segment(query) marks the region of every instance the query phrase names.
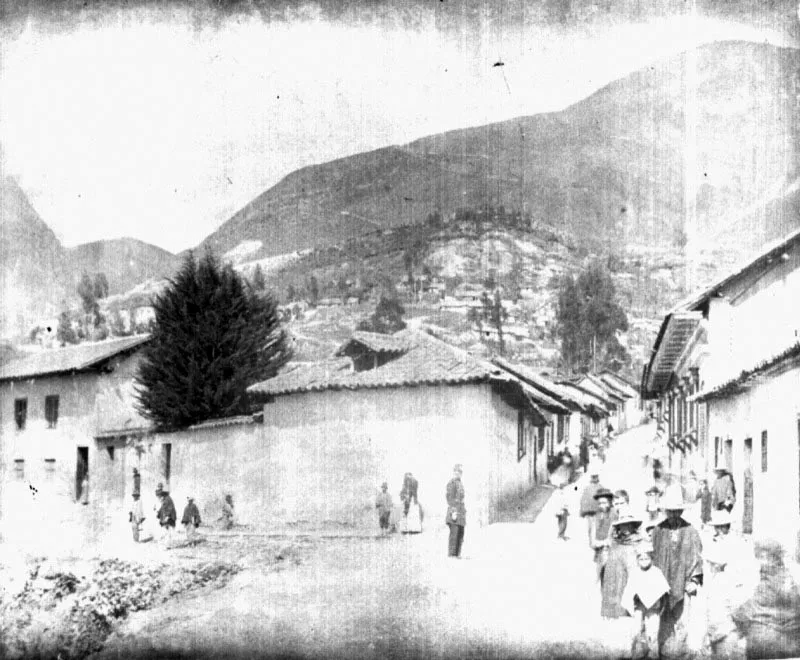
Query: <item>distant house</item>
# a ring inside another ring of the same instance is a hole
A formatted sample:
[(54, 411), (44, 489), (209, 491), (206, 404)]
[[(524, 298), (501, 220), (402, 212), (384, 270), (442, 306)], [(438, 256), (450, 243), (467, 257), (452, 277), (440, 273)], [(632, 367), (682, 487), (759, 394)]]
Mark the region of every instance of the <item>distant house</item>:
[[(96, 343), (87, 343), (26, 355), (0, 366), (0, 508), (4, 538), (12, 538), (24, 528), (43, 524), (40, 533), (58, 522), (54, 516), (47, 520), (26, 519), (35, 503), (31, 497), (33, 485), (38, 500), (50, 502), (55, 512), (59, 504), (75, 503), (79, 495), (82, 479), (88, 474), (90, 478), (90, 501), (94, 502), (99, 494), (120, 489), (124, 473), (124, 465), (118, 462), (114, 450), (100, 447), (95, 441), (98, 429), (111, 422), (132, 432), (146, 424), (133, 408), (132, 382), (139, 359), (139, 352), (149, 339), (148, 334)], [(101, 467), (105, 469), (106, 483), (99, 476)]]
[(249, 388), (253, 398), (263, 402), (263, 434), (278, 463), (271, 468), (264, 514), (288, 520), (329, 521), (372, 526), (374, 490), (385, 480), (393, 494), (399, 492), (404, 473), (411, 470), (420, 481), (420, 500), (432, 525), (444, 520), (446, 505), (443, 493), (454, 463), (464, 463), (468, 515), (474, 522), (492, 523), (503, 500), (546, 478), (546, 446), (539, 428), (548, 426), (542, 395), (494, 365), (475, 358), (428, 335), (408, 330), (390, 336), (356, 331), (330, 361), (289, 367), (279, 376)]

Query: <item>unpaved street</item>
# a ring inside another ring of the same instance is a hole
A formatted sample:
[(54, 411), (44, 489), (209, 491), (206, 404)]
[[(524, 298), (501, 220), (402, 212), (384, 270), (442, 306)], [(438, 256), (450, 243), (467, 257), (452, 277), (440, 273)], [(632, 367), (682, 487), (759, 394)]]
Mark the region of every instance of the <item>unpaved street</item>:
[[(314, 545), (301, 564), (284, 563), (285, 570), (260, 570), (255, 562), (220, 591), (177, 599), (150, 611), (134, 614), (110, 640), (101, 658), (146, 657), (300, 656), (369, 658), (398, 657), (488, 657), (494, 656), (611, 657), (623, 650), (606, 647), (599, 624), (599, 596), (584, 527), (577, 515), (571, 516), (568, 542), (556, 540), (553, 501), (547, 503), (535, 522), (501, 523), (482, 529), (468, 526), (463, 560), (446, 558), (447, 528), (438, 521), (428, 521), (422, 535), (323, 540)], [(652, 437), (653, 427), (639, 427), (619, 437), (604, 468), (603, 482), (612, 488), (628, 487), (633, 493), (644, 483), (640, 458), (643, 443)], [(571, 491), (576, 512), (580, 482)]]

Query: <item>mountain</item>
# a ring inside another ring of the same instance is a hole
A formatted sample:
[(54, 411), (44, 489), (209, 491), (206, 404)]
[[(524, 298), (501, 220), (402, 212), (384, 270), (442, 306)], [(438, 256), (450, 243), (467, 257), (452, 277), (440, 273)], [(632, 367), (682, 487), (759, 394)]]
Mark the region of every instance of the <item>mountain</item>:
[(159, 280), (172, 275), (179, 265), (179, 259), (176, 255), (153, 245), (131, 238), (105, 240), (83, 244), (66, 250), (66, 259), (74, 280), (79, 279), (83, 273), (105, 273), (109, 283), (109, 293), (112, 295), (125, 292), (148, 280)]
[(65, 249), (54, 233), (33, 207), (24, 192), (13, 178), (5, 177), (0, 184), (0, 309), (0, 336), (26, 335), (34, 325), (51, 324), (65, 306), (77, 307), (78, 303), (76, 289), (82, 273), (105, 273), (111, 295), (127, 291), (149, 280), (160, 280), (171, 275), (178, 266), (178, 257), (158, 247), (130, 238), (100, 241)]
[(63, 249), (57, 237), (37, 213), (22, 190), (13, 178), (7, 177), (0, 182), (0, 294), (2, 298), (2, 313), (0, 317), (0, 333), (26, 332), (31, 310), (37, 310), (41, 318), (56, 315), (61, 300), (66, 296), (65, 286), (67, 270)]
[[(245, 206), (200, 244), (222, 255), (247, 242), (252, 260), (316, 246), (339, 243), (370, 230), (418, 222), (436, 211), (449, 218), (459, 207), (502, 206), (529, 211), (538, 226), (550, 228), (583, 244), (613, 250), (622, 243), (648, 249), (682, 249), (687, 239), (686, 217), (693, 217), (699, 242), (724, 234), (728, 219), (770, 195), (777, 182), (789, 186), (798, 176), (800, 125), (800, 51), (746, 42), (721, 42), (657, 62), (609, 85), (564, 111), (519, 118), (485, 126), (454, 131), (297, 170)], [(790, 229), (798, 220), (781, 215), (752, 230), (746, 244), (763, 242), (767, 235)], [(687, 177), (687, 163), (694, 163), (696, 175)]]

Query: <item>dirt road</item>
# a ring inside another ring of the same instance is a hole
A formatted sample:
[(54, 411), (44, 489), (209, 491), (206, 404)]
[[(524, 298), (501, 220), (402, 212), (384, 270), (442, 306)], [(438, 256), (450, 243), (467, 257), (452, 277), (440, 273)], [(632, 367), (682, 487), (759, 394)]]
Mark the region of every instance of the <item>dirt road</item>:
[[(481, 528), (468, 526), (463, 560), (446, 558), (447, 529), (441, 522), (430, 521), (422, 534), (378, 539), (337, 539), (317, 543), (297, 566), (285, 561), (286, 570), (259, 570), (257, 561), (217, 592), (178, 599), (152, 610), (132, 615), (108, 643), (100, 658), (159, 657), (339, 657), (358, 658), (531, 657), (611, 657), (623, 649), (610, 649), (603, 638), (599, 615), (599, 595), (584, 528), (576, 514), (571, 517), (568, 542), (556, 540), (554, 502), (547, 502), (535, 522), (503, 523)], [(638, 487), (640, 442), (653, 431), (645, 427), (624, 433), (613, 448), (608, 463), (609, 488)], [(572, 490), (573, 509), (576, 513), (580, 483)]]

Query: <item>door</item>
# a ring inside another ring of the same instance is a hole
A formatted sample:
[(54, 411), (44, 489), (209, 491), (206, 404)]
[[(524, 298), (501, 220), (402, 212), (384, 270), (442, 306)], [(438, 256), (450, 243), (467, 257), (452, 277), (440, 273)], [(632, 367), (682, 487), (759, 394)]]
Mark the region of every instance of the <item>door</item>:
[(753, 528), (753, 490), (752, 449), (753, 443), (751, 437), (744, 440), (744, 461), (742, 494), (743, 498), (742, 532), (746, 534), (752, 534)]
[(76, 501), (80, 501), (82, 493), (82, 485), (85, 477), (87, 477), (89, 473), (88, 454), (88, 447), (83, 447), (79, 446), (77, 449), (76, 466), (75, 489), (75, 497)]
[(727, 439), (724, 441), (723, 458), (723, 464), (728, 471), (732, 473), (733, 467), (733, 439)]

